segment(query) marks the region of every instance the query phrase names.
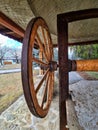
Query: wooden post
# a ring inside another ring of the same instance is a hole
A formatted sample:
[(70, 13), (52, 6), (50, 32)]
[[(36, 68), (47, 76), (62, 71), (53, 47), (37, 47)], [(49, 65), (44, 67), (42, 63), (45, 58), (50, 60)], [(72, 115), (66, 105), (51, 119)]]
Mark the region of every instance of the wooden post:
[(67, 114), (66, 105), (66, 101), (68, 97), (68, 83), (69, 85), (68, 76), (68, 25), (58, 14), (57, 20), (58, 36), (58, 47), (59, 55), (58, 53), (59, 59), (59, 103), (60, 119), (60, 130), (68, 130), (67, 125)]

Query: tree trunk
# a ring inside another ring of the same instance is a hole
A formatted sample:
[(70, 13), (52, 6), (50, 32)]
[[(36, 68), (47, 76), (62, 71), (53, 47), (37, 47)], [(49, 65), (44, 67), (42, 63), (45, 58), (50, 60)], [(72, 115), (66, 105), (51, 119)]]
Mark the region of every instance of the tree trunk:
[(1, 58), (0, 61), (1, 65), (3, 65), (2, 60)]

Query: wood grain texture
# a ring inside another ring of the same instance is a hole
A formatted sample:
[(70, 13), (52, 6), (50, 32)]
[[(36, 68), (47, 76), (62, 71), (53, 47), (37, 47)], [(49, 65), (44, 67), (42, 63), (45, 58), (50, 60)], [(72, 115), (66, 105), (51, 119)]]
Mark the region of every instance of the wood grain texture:
[(98, 59), (94, 60), (76, 60), (76, 70), (79, 71), (98, 71)]

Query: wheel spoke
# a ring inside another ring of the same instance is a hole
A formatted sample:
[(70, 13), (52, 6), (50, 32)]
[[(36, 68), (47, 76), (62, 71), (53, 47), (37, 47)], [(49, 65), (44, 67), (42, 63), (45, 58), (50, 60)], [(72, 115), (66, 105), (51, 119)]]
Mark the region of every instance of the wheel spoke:
[(42, 50), (44, 50), (43, 45), (38, 33), (36, 35), (36, 40)]
[(39, 83), (35, 91), (37, 93), (41, 87), (42, 84), (46, 78), (49, 71), (49, 69), (47, 69), (47, 70)]
[[(50, 74), (50, 77), (48, 82), (49, 82), (47, 94), (48, 93), (48, 101), (47, 104), (49, 104), (51, 102), (51, 99), (52, 99), (52, 93), (51, 92), (53, 92), (53, 73)], [(51, 91), (51, 92), (50, 91)]]
[(38, 43), (44, 54), (47, 61), (49, 62), (49, 58), (48, 58), (43, 45), (38, 33), (36, 35), (36, 39)]
[(50, 61), (50, 55), (49, 50), (50, 52), (49, 47), (49, 46), (46, 39), (48, 38), (49, 41), (49, 37), (46, 38), (45, 33), (45, 32), (46, 31), (46, 35), (47, 35), (47, 31), (46, 30), (44, 31), (44, 29), (45, 28), (41, 27), (42, 34), (44, 39), (44, 45), (46, 48), (46, 52), (49, 58)]
[(41, 27), (42, 34), (44, 39), (44, 43), (46, 46), (47, 43), (44, 31), (44, 29), (45, 28)]
[(46, 83), (44, 92), (42, 100), (41, 108), (43, 108), (44, 104), (47, 100), (47, 92), (49, 79), (50, 73), (48, 73), (48, 75), (46, 79)]
[(48, 66), (48, 64), (43, 62), (43, 61), (40, 60), (34, 57), (32, 57), (32, 61), (42, 65), (45, 66), (49, 67)]
[(52, 58), (53, 51), (52, 48), (53, 48), (51, 43), (51, 39), (50, 41), (51, 37), (49, 35), (48, 31), (46, 31), (48, 41), (48, 45), (49, 45), (48, 49), (50, 56), (49, 54), (50, 58), (51, 60)]

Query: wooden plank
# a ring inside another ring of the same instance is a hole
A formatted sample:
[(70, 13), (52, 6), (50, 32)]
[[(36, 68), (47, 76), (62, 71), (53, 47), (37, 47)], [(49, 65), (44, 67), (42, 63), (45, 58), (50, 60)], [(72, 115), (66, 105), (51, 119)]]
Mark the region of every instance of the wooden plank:
[(1, 12), (0, 13), (0, 24), (7, 28), (11, 30), (22, 37), (24, 37), (24, 35), (25, 31), (18, 25), (14, 22)]

